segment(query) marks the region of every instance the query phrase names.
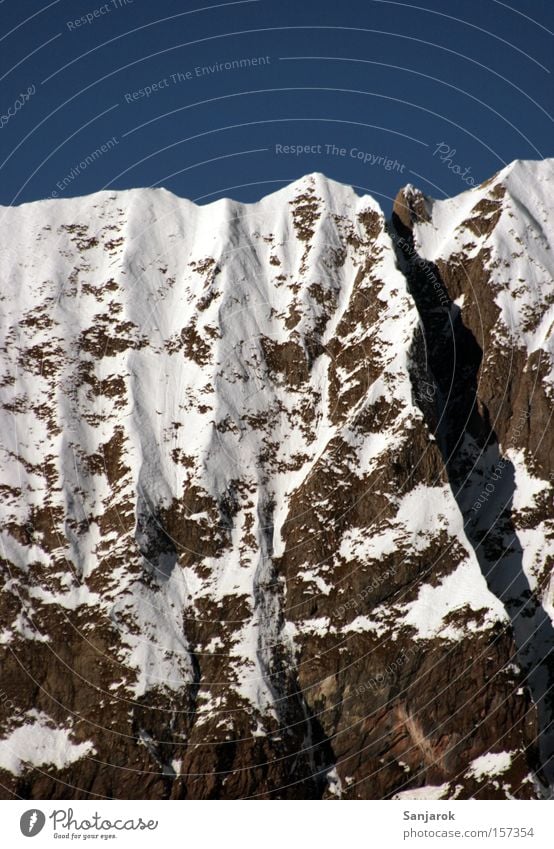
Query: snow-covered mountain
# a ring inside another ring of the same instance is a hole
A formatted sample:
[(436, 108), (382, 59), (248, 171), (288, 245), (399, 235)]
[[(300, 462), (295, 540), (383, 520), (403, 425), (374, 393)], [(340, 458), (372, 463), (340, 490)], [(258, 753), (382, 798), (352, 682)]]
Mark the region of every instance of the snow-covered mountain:
[(554, 783), (552, 623), (554, 542), (552, 413), (554, 336), (553, 161), (514, 163), (478, 188), (446, 201), (434, 201), (409, 185), (399, 194), (391, 223), (372, 199), (314, 173), (250, 206), (223, 199), (201, 208), (164, 190), (141, 189), (0, 209), (1, 612), (0, 781), (6, 798), (388, 798), (543, 797)]

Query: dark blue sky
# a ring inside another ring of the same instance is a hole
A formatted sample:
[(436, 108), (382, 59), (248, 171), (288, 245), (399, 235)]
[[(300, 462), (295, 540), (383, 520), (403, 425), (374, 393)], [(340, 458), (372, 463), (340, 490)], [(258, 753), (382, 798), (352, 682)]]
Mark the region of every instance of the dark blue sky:
[[(0, 0), (0, 204), (13, 204), (46, 197), (80, 195), (101, 189), (161, 185), (182, 196), (205, 201), (225, 195), (249, 202), (308, 172), (318, 171), (372, 193), (387, 207), (399, 187), (411, 181), (436, 197), (454, 194), (487, 177), (515, 158), (541, 158), (553, 155), (553, 57), (554, 5), (551, 0), (465, 0), (426, 0), (399, 2), (384, 0), (268, 0), (228, 3), (194, 0), (40, 0)], [(286, 146), (311, 146), (298, 156)]]

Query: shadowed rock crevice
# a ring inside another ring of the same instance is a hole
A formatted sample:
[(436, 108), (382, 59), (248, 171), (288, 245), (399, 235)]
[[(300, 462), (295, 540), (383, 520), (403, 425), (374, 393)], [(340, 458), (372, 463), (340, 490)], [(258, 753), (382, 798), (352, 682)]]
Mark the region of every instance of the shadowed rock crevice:
[(405, 275), (421, 319), (420, 337), (412, 348), (414, 397), (439, 445), (454, 498), (463, 516), (465, 532), (489, 589), (502, 603), (510, 620), (522, 678), (537, 708), (539, 729), (537, 742), (538, 754), (529, 753), (530, 764), (536, 758), (536, 773), (545, 795), (551, 796), (554, 788), (554, 628), (536, 593), (531, 587), (523, 568), (523, 550), (513, 519), (513, 503), (516, 486), (515, 468), (502, 450), (484, 398), (480, 397), (479, 381), (483, 352), (471, 329), (463, 324), (461, 311), (452, 300), (436, 265), (418, 256), (410, 225), (410, 216), (421, 217), (422, 210), (407, 209), (402, 199), (396, 203), (389, 232), (396, 249), (398, 265)]
[(331, 745), (317, 716), (311, 709), (298, 680), (298, 671), (291, 653), (282, 639), (283, 629), (285, 625), (285, 596), (274, 565), (274, 523), (275, 503), (273, 497), (266, 494), (258, 503), (259, 545), (259, 562), (255, 577), (254, 597), (259, 620), (258, 660), (267, 686), (272, 695), (279, 722), (279, 733), (289, 740), (288, 750), (293, 754), (287, 756), (285, 772), (289, 775), (290, 787), (284, 787), (280, 795), (271, 794), (271, 798), (288, 798), (321, 799), (328, 787), (327, 773), (335, 766), (336, 758)]
[[(228, 782), (237, 780), (237, 771), (243, 775), (240, 793), (251, 794), (253, 782), (249, 780), (247, 765), (259, 773), (259, 795), (263, 798), (286, 798), (321, 799), (328, 788), (328, 773), (333, 769), (336, 759), (329, 741), (317, 717), (311, 709), (300, 685), (294, 660), (280, 636), (284, 624), (283, 599), (273, 565), (274, 499), (265, 491), (258, 504), (259, 562), (254, 581), (254, 603), (259, 624), (257, 654), (260, 668), (275, 708), (275, 719), (270, 725), (267, 744), (253, 749), (249, 739), (251, 735), (246, 716), (236, 718), (236, 739), (215, 739), (212, 746), (203, 745), (205, 756), (214, 767), (209, 781), (201, 781), (195, 771), (206, 767), (191, 741), (217, 733), (217, 715), (214, 728), (210, 725), (203, 727), (198, 708), (203, 692), (222, 672), (216, 661), (206, 649), (212, 630), (211, 624), (184, 616), (181, 635), (186, 643), (191, 670), (191, 679), (184, 689), (180, 703), (178, 728), (172, 728), (172, 714), (156, 692), (147, 692), (135, 701), (132, 712), (133, 733), (153, 766), (161, 771), (162, 798), (221, 798), (226, 795)], [(155, 589), (163, 590), (170, 580), (182, 581), (179, 546), (169, 531), (167, 516), (156, 510), (146, 494), (142, 493), (138, 500), (136, 538), (143, 560), (144, 583)], [(220, 525), (228, 535), (233, 530), (237, 507), (231, 487), (218, 502)], [(171, 764), (174, 758), (183, 762), (182, 773), (177, 774)], [(269, 779), (274, 768), (280, 769), (282, 776), (278, 783)], [(178, 742), (176, 730), (182, 730), (183, 742)], [(276, 794), (272, 784), (281, 785)], [(221, 625), (226, 626), (223, 614)]]

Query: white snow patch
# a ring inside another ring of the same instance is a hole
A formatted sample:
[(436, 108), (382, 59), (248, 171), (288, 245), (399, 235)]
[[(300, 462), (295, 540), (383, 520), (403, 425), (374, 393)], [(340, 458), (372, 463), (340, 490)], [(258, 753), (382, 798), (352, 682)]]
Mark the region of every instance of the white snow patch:
[(407, 611), (402, 622), (416, 629), (417, 637), (421, 639), (430, 639), (434, 637), (455, 640), (463, 639), (465, 633), (450, 625), (445, 627), (444, 618), (448, 614), (468, 605), (473, 611), (484, 611), (482, 624), (478, 626), (471, 622), (463, 627), (474, 631), (488, 628), (496, 621), (507, 621), (507, 615), (502, 604), (488, 589), (484, 578), (475, 559), (473, 556), (459, 565), (455, 571), (445, 576), (437, 586), (423, 584), (420, 589), (417, 600), (406, 606)]
[(57, 727), (47, 715), (32, 710), (27, 716), (31, 720), (12, 731), (8, 737), (0, 740), (0, 767), (16, 775), (20, 775), (28, 766), (34, 767), (51, 766), (61, 769), (95, 752), (91, 741), (80, 743), (72, 741), (69, 730), (64, 727)]
[(511, 767), (513, 752), (505, 752), (488, 753), (473, 760), (468, 772), (469, 775), (477, 779), (483, 778), (487, 776), (493, 776), (506, 771)]
[(443, 798), (449, 787), (448, 782), (441, 785), (426, 785), (422, 787), (401, 791), (392, 796), (392, 800), (401, 800), (405, 801), (414, 800), (438, 800)]

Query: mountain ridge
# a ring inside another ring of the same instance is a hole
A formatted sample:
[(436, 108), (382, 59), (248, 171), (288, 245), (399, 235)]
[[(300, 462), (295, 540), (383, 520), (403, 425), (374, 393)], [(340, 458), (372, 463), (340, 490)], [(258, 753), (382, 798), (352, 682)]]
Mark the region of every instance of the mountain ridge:
[[(123, 189), (101, 189), (88, 194), (54, 198), (48, 197), (27, 201), (14, 205), (0, 205), (0, 210), (22, 209), (41, 204), (53, 202), (61, 204), (103, 196), (118, 195), (124, 196), (131, 193), (158, 193), (167, 195), (200, 208), (210, 207), (223, 202), (245, 207), (251, 207), (300, 187), (308, 181), (312, 181), (316, 185), (334, 186), (351, 192), (355, 198), (369, 198), (378, 204), (371, 194), (359, 194), (354, 190), (359, 187), (335, 179), (320, 171), (313, 171), (293, 179), (282, 186), (254, 201), (240, 201), (229, 196), (225, 196), (205, 203), (198, 203), (184, 195), (180, 195), (163, 186), (148, 186)], [(430, 200), (444, 202), (478, 190), (509, 175), (512, 170), (534, 171), (554, 167), (554, 157), (546, 157), (542, 159), (514, 159), (496, 172), (482, 183), (466, 189), (458, 195), (448, 196), (438, 199), (426, 194), (414, 184), (409, 182), (398, 188), (397, 195), (404, 190), (415, 190)]]
[[(542, 271), (551, 269), (548, 238), (542, 223), (546, 196), (536, 176), (528, 203), (534, 216), (515, 209), (497, 187), (528, 166), (515, 163), (458, 200), (454, 215), (416, 190), (399, 194), (391, 225), (374, 200), (317, 174), (307, 176), (251, 205), (222, 199), (199, 207), (164, 190), (132, 190), (8, 207), (0, 225), (0, 273), (11, 282), (0, 296), (2, 353), (3, 525), (5, 692), (0, 758), (7, 798), (244, 798), (382, 798), (422, 791), (444, 797), (536, 797), (549, 793), (551, 667), (547, 641), (526, 652), (530, 631), (519, 634), (517, 624), (527, 618), (546, 632), (545, 610), (551, 613), (551, 444), (547, 434), (551, 393), (550, 295)], [(501, 574), (517, 562), (518, 594), (505, 598), (488, 574), (500, 555)], [(506, 314), (525, 341), (506, 368)], [(499, 462), (508, 458), (491, 494), (472, 512)], [(517, 309), (497, 305), (501, 272)], [(475, 512), (493, 531), (481, 546)], [(516, 532), (520, 549), (504, 556), (504, 543)], [(536, 290), (521, 293), (520, 265)], [(39, 733), (46, 741), (42, 751), (24, 749)], [(542, 381), (529, 381), (535, 365)]]

